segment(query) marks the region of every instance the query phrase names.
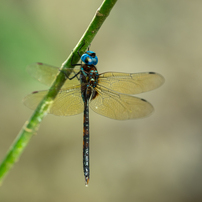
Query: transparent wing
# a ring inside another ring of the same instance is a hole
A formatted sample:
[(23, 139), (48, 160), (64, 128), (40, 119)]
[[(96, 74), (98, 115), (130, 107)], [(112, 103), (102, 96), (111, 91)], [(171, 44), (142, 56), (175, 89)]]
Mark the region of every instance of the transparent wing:
[[(82, 99), (81, 94), (80, 85), (78, 85), (73, 88), (69, 88), (61, 90), (59, 92), (53, 103), (48, 113), (60, 116), (64, 116), (75, 115), (83, 112), (84, 108), (83, 100)], [(26, 107), (27, 106), (29, 108), (34, 110), (47, 93), (49, 91), (36, 91), (31, 94), (25, 97), (23, 101)]]
[[(42, 83), (48, 86), (52, 86), (51, 85), (55, 79), (60, 70), (58, 67), (56, 67), (41, 63), (34, 63), (30, 65), (27, 68), (28, 73), (34, 78), (41, 82)], [(76, 78), (75, 78), (71, 80), (67, 79), (62, 88), (68, 88), (68, 87), (77, 85), (81, 82)], [(71, 72), (69, 78), (71, 78), (77, 73), (80, 71), (80, 68), (74, 68), (73, 71), (70, 69), (64, 70), (68, 72), (68, 71)]]
[(98, 84), (105, 87), (117, 92), (127, 94), (137, 94), (148, 91), (152, 90), (161, 86), (164, 82), (164, 78), (160, 74), (152, 72), (140, 73), (127, 73), (111, 72), (107, 72), (99, 75), (99, 79)]
[(146, 100), (135, 97), (130, 95), (122, 94), (117, 93), (108, 89), (104, 87), (105, 88), (99, 89), (101, 88), (96, 88), (97, 93), (98, 93), (96, 97), (90, 102), (90, 105), (91, 109), (97, 113), (110, 118), (120, 120), (124, 120), (140, 118), (147, 116), (151, 114), (153, 110), (153, 106), (148, 102)]

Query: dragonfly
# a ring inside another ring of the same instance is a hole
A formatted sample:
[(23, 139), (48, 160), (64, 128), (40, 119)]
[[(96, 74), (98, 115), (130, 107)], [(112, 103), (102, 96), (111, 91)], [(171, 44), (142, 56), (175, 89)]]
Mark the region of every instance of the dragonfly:
[[(154, 109), (152, 105), (144, 99), (133, 96), (133, 95), (149, 91), (160, 87), (164, 82), (164, 78), (159, 74), (154, 72), (132, 73), (111, 72), (107, 72), (99, 74), (95, 65), (98, 63), (98, 58), (95, 52), (88, 50), (82, 55), (78, 52), (81, 59), (81, 64), (72, 64), (75, 69), (66, 69), (64, 73), (69, 73), (69, 75), (52, 104), (48, 113), (60, 116), (67, 116), (79, 114), (83, 112), (83, 168), (86, 186), (88, 185), (90, 177), (89, 158), (89, 107), (95, 112), (109, 118), (119, 120), (128, 120), (146, 117), (152, 113)], [(28, 66), (27, 70), (30, 75), (42, 83), (51, 86), (61, 68), (56, 67), (42, 63), (35, 63)], [(34, 110), (38, 105), (47, 93), (49, 91), (45, 90), (43, 91), (35, 91), (24, 98), (24, 104), (29, 108)]]

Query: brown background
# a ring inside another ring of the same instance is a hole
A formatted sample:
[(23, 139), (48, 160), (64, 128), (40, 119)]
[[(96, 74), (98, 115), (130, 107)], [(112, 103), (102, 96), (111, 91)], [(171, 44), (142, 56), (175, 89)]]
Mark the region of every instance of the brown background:
[[(82, 115), (67, 117), (57, 117), (49, 114), (41, 124), (38, 134), (34, 136), (18, 162), (11, 171), (0, 189), (0, 202), (59, 202), (67, 201), (110, 202), (114, 201), (119, 202), (165, 202), (169, 201), (182, 202), (193, 202), (202, 201), (202, 123), (202, 30), (202, 1), (147, 0), (143, 1), (135, 0), (119, 0), (91, 45), (91, 50), (95, 51), (99, 57), (98, 69), (100, 73), (107, 71), (136, 72), (154, 71), (162, 74), (166, 80), (165, 84), (159, 89), (138, 96), (146, 99), (154, 105), (156, 111), (149, 118), (127, 121), (116, 121), (101, 116), (90, 110), (90, 130), (91, 138), (90, 143), (91, 177), (88, 189), (84, 185), (84, 180), (82, 168)], [(1, 0), (0, 5), (0, 147), (0, 160), (4, 157), (9, 147), (25, 122), (33, 113), (22, 104), (23, 97), (33, 91), (48, 88), (30, 77), (25, 70), (26, 66), (34, 62), (42, 62), (59, 67), (69, 54), (82, 35), (102, 1), (84, 0), (69, 1), (65, 0), (9, 0), (5, 1)]]

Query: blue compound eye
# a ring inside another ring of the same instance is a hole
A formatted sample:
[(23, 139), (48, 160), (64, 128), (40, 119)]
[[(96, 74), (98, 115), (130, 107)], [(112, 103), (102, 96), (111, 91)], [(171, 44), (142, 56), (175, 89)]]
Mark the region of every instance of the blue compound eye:
[(95, 52), (91, 51), (86, 51), (81, 57), (81, 59), (85, 64), (90, 65), (96, 65), (98, 62), (98, 57), (97, 57)]

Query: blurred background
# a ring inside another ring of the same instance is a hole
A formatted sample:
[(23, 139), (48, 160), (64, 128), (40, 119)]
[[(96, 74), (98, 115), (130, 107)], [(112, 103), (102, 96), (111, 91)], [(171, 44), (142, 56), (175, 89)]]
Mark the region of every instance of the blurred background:
[[(49, 114), (42, 122), (37, 135), (33, 137), (18, 162), (9, 173), (0, 189), (0, 202), (46, 202), (67, 201), (110, 202), (114, 201), (141, 202), (197, 202), (202, 201), (202, 103), (202, 12), (202, 1), (192, 1), (156, 0), (150, 1), (126, 0), (117, 2), (110, 15), (98, 33), (91, 45), (91, 49), (97, 53), (99, 60), (97, 67), (99, 72), (111, 71), (130, 72), (141, 72), (154, 71), (163, 75), (166, 81), (164, 85), (158, 89), (138, 96), (147, 100), (153, 104), (155, 111), (150, 117), (138, 120), (122, 121), (112, 120), (90, 111), (90, 165), (91, 173), (89, 187), (85, 188), (82, 164), (82, 136), (83, 116), (59, 117)], [(36, 62), (41, 62), (60, 67), (75, 46), (93, 17), (102, 0), (78, 0), (74, 1), (66, 0), (0, 0), (0, 150), (0, 161), (4, 158), (8, 149), (24, 124), (30, 117), (33, 112), (24, 106), (22, 102), (23, 97), (35, 90), (42, 90), (48, 88), (30, 77), (25, 69), (27, 65)]]

